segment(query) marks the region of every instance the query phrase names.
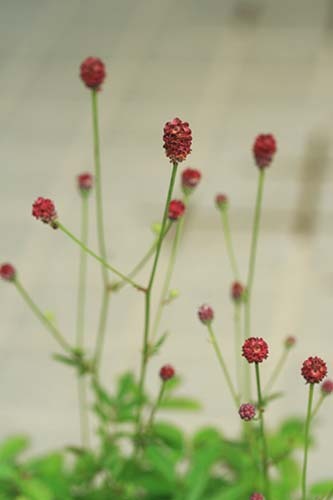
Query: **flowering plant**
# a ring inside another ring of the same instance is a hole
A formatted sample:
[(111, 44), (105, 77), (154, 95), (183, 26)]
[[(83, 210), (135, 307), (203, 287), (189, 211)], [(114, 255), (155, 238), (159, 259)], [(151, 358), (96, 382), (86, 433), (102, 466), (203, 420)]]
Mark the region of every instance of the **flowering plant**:
[[(265, 338), (253, 336), (251, 329), (251, 308), (264, 184), (267, 169), (273, 161), (277, 149), (275, 137), (270, 134), (259, 134), (253, 144), (254, 163), (258, 168), (258, 187), (254, 214), (247, 280), (241, 280), (229, 225), (229, 200), (225, 194), (218, 194), (214, 201), (221, 218), (227, 254), (234, 277), (230, 292), (234, 313), (234, 335), (237, 376), (232, 378), (229, 367), (229, 353), (222, 351), (214, 325), (215, 312), (209, 304), (202, 304), (197, 311), (198, 319), (205, 327), (228, 388), (240, 430), (238, 439), (230, 439), (218, 428), (207, 426), (199, 429), (191, 436), (177, 426), (159, 418), (159, 410), (194, 411), (201, 408), (197, 400), (177, 394), (182, 382), (172, 364), (163, 365), (159, 370), (160, 386), (157, 394), (150, 394), (146, 388), (147, 370), (151, 358), (158, 355), (167, 339), (167, 334), (160, 335), (160, 322), (166, 305), (177, 298), (177, 292), (170, 287), (176, 259), (191, 198), (201, 181), (201, 171), (188, 167), (181, 172), (182, 199), (172, 199), (180, 162), (184, 162), (192, 150), (192, 132), (188, 123), (176, 118), (165, 124), (163, 135), (165, 153), (171, 164), (171, 173), (161, 223), (154, 227), (156, 239), (138, 264), (128, 273), (119, 270), (108, 262), (105, 243), (98, 120), (98, 97), (106, 76), (104, 63), (99, 58), (89, 57), (81, 64), (80, 75), (92, 97), (94, 173), (86, 172), (78, 175), (77, 184), (82, 203), (80, 237), (70, 232), (52, 200), (39, 196), (32, 205), (32, 216), (69, 238), (79, 247), (80, 255), (76, 336), (74, 341), (64, 334), (41, 310), (28, 293), (21, 279), (21, 274), (10, 262), (0, 265), (0, 277), (13, 285), (31, 310), (53, 336), (62, 352), (53, 355), (55, 360), (73, 369), (77, 377), (80, 413), (81, 444), (41, 456), (23, 459), (21, 455), (28, 445), (28, 440), (23, 436), (10, 437), (0, 445), (0, 500), (14, 499), (21, 500), (138, 500), (316, 500), (333, 498), (333, 478), (310, 485), (307, 479), (309, 448), (313, 441), (311, 430), (323, 401), (333, 392), (333, 381), (327, 378), (327, 364), (317, 355), (309, 356), (297, 370), (308, 386), (308, 402), (305, 416), (287, 419), (274, 429), (267, 427), (271, 404), (281, 395), (272, 390), (291, 349), (295, 344), (295, 337), (285, 338), (280, 360), (263, 387), (260, 369), (262, 363), (269, 364), (270, 347)], [(110, 296), (121, 291), (127, 285), (133, 287), (144, 304), (142, 348), (138, 375), (127, 372), (121, 375), (112, 394), (106, 387), (100, 373)], [(88, 352), (84, 336), (88, 257), (97, 260), (101, 267), (102, 290), (100, 315), (94, 352)], [(172, 238), (170, 257), (154, 319), (152, 301), (162, 246), (169, 232)], [(95, 193), (98, 252), (88, 247), (88, 218), (90, 198)], [(137, 282), (137, 274), (152, 260), (148, 283)], [(98, 435), (92, 436), (91, 412), (98, 421)], [(88, 403), (87, 391), (92, 393), (94, 401), (92, 409)], [(117, 276), (117, 281), (110, 281), (110, 274)]]

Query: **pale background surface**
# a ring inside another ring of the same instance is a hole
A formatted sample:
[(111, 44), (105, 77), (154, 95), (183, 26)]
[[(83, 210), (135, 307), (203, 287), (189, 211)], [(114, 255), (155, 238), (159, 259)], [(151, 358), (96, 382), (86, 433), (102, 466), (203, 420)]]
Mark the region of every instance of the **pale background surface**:
[[(162, 362), (172, 362), (185, 379), (184, 389), (203, 401), (206, 413), (180, 416), (179, 421), (190, 430), (205, 422), (213, 422), (233, 434), (239, 423), (203, 328), (196, 319), (196, 308), (203, 302), (210, 302), (216, 309), (216, 325), (221, 331), (226, 354), (232, 350), (232, 308), (228, 296), (231, 277), (226, 258), (219, 218), (212, 201), (217, 190), (229, 194), (234, 238), (243, 275), (247, 268), (249, 234), (257, 175), (250, 153), (251, 142), (258, 132), (275, 132), (280, 149), (267, 178), (258, 271), (255, 286), (253, 334), (265, 336), (271, 346), (271, 361), (264, 366), (265, 375), (279, 355), (282, 338), (291, 333), (300, 339), (280, 383), (286, 390), (286, 398), (275, 403), (267, 415), (273, 425), (282, 414), (304, 412), (307, 392), (299, 373), (300, 362), (310, 354), (322, 355), (333, 370), (332, 324), (333, 288), (332, 259), (332, 215), (333, 9), (330, 0), (259, 1), (183, 0), (59, 1), (1, 0), (0, 84), (1, 232), (1, 260), (9, 260), (18, 268), (21, 279), (43, 310), (53, 310), (63, 331), (72, 339), (74, 331), (78, 250), (64, 236), (31, 219), (31, 202), (39, 195), (53, 197), (63, 222), (75, 230), (79, 221), (79, 201), (74, 182), (75, 174), (92, 167), (90, 97), (78, 78), (78, 65), (87, 55), (98, 55), (107, 63), (108, 79), (100, 96), (106, 225), (109, 237), (109, 259), (125, 272), (139, 259), (151, 241), (149, 225), (160, 217), (170, 171), (161, 146), (162, 124), (177, 115), (190, 122), (193, 132), (193, 153), (186, 165), (200, 167), (204, 176), (190, 211), (173, 286), (181, 288), (181, 297), (170, 307), (162, 325), (173, 333), (161, 356), (151, 363), (149, 374), (153, 391), (157, 386), (157, 371)], [(71, 370), (49, 360), (57, 347), (16, 294), (14, 288), (2, 282), (0, 289), (1, 330), (0, 341), (0, 438), (12, 433), (26, 431), (32, 436), (35, 449), (42, 450), (78, 440), (76, 385)], [(128, 367), (138, 371), (142, 329), (143, 300), (136, 292), (128, 288), (112, 300), (103, 373), (109, 386), (115, 375)], [(319, 449), (311, 456), (311, 477), (332, 477), (332, 401), (327, 401), (326, 412), (320, 413), (317, 436)], [(89, 342), (93, 345), (100, 295), (100, 274), (98, 265), (89, 260), (90, 283), (89, 302)], [(92, 226), (91, 247), (96, 248), (95, 230)]]

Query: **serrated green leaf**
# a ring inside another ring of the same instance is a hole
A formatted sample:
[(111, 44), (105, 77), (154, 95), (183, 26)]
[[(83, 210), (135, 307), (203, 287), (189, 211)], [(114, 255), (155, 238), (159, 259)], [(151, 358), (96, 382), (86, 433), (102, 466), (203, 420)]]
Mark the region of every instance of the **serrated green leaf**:
[(29, 440), (26, 436), (22, 435), (15, 436), (9, 437), (2, 442), (0, 446), (0, 462), (9, 462), (13, 460), (21, 453), (27, 449), (29, 445)]
[(184, 437), (182, 431), (175, 426), (168, 423), (160, 422), (156, 422), (153, 426), (152, 431), (153, 437), (158, 438), (165, 445), (175, 450), (179, 453), (183, 451), (185, 446)]

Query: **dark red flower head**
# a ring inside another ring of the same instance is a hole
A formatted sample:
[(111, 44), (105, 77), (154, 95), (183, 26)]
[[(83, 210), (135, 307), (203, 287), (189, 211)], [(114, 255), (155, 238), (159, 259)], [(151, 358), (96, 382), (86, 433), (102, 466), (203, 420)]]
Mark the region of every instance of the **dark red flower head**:
[(164, 148), (167, 156), (171, 162), (175, 163), (179, 163), (185, 160), (191, 151), (192, 137), (192, 133), (187, 122), (183, 122), (179, 118), (175, 118), (171, 121), (166, 123), (164, 127), (164, 133), (163, 137), (164, 143)]
[(327, 367), (325, 362), (320, 358), (316, 356), (314, 357), (311, 356), (304, 361), (302, 366), (301, 373), (304, 378), (307, 382), (312, 384), (321, 382), (325, 378), (327, 374)]
[(332, 393), (333, 391), (333, 380), (329, 379), (328, 379), (322, 383), (321, 386), (321, 391), (323, 395), (328, 395)]
[(185, 194), (189, 194), (196, 188), (199, 183), (201, 179), (201, 173), (199, 170), (190, 168), (186, 168), (182, 173), (182, 189)]
[(0, 266), (0, 276), (3, 280), (10, 281), (14, 281), (14, 280), (16, 276), (16, 271), (14, 267), (9, 263), (5, 263), (1, 265)]
[(84, 192), (88, 192), (92, 189), (93, 183), (93, 177), (91, 173), (87, 172), (86, 172), (77, 176), (77, 181), (79, 190)]
[(214, 318), (214, 312), (211, 306), (207, 305), (208, 304), (204, 304), (200, 306), (198, 310), (198, 316), (200, 320), (203, 324), (210, 324)]
[(250, 500), (265, 500), (264, 496), (262, 494), (255, 492), (251, 495)]
[(242, 354), (246, 359), (250, 363), (260, 363), (268, 357), (269, 350), (268, 345), (262, 338), (252, 337), (246, 339), (242, 347)]
[(239, 411), (240, 418), (243, 420), (248, 421), (252, 420), (255, 416), (256, 414), (256, 410), (254, 405), (249, 403), (245, 403), (240, 406)]
[(159, 373), (160, 376), (163, 381), (166, 381), (174, 377), (175, 373), (174, 367), (169, 364), (165, 364), (167, 365), (162, 366)]
[(253, 147), (253, 152), (255, 160), (257, 166), (261, 169), (265, 168), (269, 166), (277, 150), (276, 141), (272, 134), (261, 134), (256, 137)]
[(243, 295), (244, 291), (244, 287), (240, 282), (236, 281), (232, 284), (231, 289), (231, 296), (234, 301), (240, 301)]
[(180, 200), (172, 200), (169, 205), (168, 214), (168, 218), (173, 221), (175, 221), (182, 217), (185, 211), (185, 207), (184, 203)]
[(99, 58), (93, 57), (88, 57), (81, 63), (80, 70), (80, 75), (82, 80), (87, 87), (91, 89), (99, 90), (101, 85), (105, 79), (106, 73), (104, 64)]
[(227, 207), (228, 205), (228, 197), (224, 194), (220, 193), (215, 196), (215, 203), (217, 208), (219, 209), (223, 209)]
[(296, 338), (293, 336), (288, 336), (285, 340), (285, 347), (289, 349), (290, 348), (294, 346), (296, 342)]
[(40, 220), (45, 223), (51, 224), (55, 229), (56, 223), (57, 215), (53, 201), (46, 198), (40, 197), (35, 200), (32, 206), (32, 214), (35, 218)]

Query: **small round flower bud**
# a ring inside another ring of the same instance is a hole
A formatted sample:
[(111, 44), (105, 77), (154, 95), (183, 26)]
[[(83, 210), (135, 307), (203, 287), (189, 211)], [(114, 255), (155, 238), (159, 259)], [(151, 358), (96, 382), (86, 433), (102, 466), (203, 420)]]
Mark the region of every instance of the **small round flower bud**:
[(262, 494), (255, 492), (251, 495), (250, 500), (265, 500), (264, 496)]
[(78, 187), (81, 192), (85, 193), (89, 192), (92, 188), (93, 184), (93, 177), (91, 173), (87, 172), (86, 172), (77, 176), (77, 181)]
[(215, 201), (216, 207), (220, 210), (227, 208), (228, 204), (228, 197), (224, 194), (220, 193), (215, 196)]
[(179, 297), (180, 293), (181, 292), (177, 289), (171, 289), (169, 292), (169, 299), (172, 300), (173, 300)]
[(185, 207), (184, 203), (180, 200), (172, 200), (169, 205), (168, 212), (168, 218), (173, 221), (175, 221), (182, 217), (185, 211)]
[(328, 379), (322, 383), (321, 386), (321, 390), (322, 394), (326, 396), (327, 395), (331, 394), (333, 391), (333, 380), (329, 379)]
[(311, 356), (304, 361), (302, 366), (301, 373), (307, 383), (315, 384), (320, 382), (326, 377), (327, 373), (327, 367), (325, 362), (320, 358), (316, 356), (314, 357)]
[(165, 364), (167, 365), (162, 366), (159, 373), (160, 377), (163, 381), (165, 381), (169, 380), (174, 377), (175, 373), (174, 367), (169, 364)]
[(156, 222), (151, 225), (151, 230), (154, 234), (158, 236), (160, 233), (162, 228), (162, 224), (158, 222)]
[(198, 310), (198, 316), (200, 320), (203, 324), (210, 324), (214, 318), (214, 312), (211, 306), (207, 305), (208, 304), (204, 304), (200, 306)]
[(0, 266), (0, 276), (3, 280), (10, 281), (14, 281), (16, 276), (16, 271), (14, 267), (9, 263), (5, 263), (1, 265)]
[(276, 145), (276, 141), (273, 135), (269, 134), (261, 134), (256, 137), (253, 147), (253, 151), (254, 157), (256, 164), (260, 169), (267, 168), (271, 163), (275, 153), (277, 149)]
[(91, 89), (99, 90), (101, 85), (104, 80), (106, 75), (104, 63), (98, 58), (94, 57), (88, 57), (81, 63), (80, 70), (80, 75), (82, 80), (87, 87)]
[(244, 292), (244, 287), (241, 283), (236, 281), (236, 282), (233, 283), (231, 287), (231, 295), (232, 299), (236, 302), (238, 302), (242, 299)]
[(45, 223), (52, 225), (52, 227), (56, 228), (56, 223), (57, 215), (53, 201), (46, 198), (40, 197), (35, 200), (32, 206), (32, 214), (36, 219), (40, 220)]
[(178, 118), (175, 118), (171, 121), (166, 123), (164, 127), (164, 133), (163, 138), (166, 155), (172, 163), (179, 163), (185, 160), (191, 151), (192, 137), (192, 132), (187, 122), (182, 122), (182, 120)]
[(256, 411), (255, 406), (249, 403), (245, 403), (240, 406), (239, 411), (240, 418), (243, 420), (248, 421), (252, 420), (255, 416), (256, 415)]
[(269, 351), (268, 344), (261, 338), (253, 337), (249, 337), (251, 338), (246, 339), (242, 347), (242, 354), (246, 359), (250, 363), (260, 363), (268, 357)]
[(196, 188), (199, 183), (201, 179), (201, 173), (198, 169), (186, 168), (182, 173), (182, 189), (185, 195), (186, 194), (191, 194), (194, 189)]
[(296, 338), (293, 336), (288, 336), (285, 340), (284, 345), (285, 343), (285, 347), (289, 349), (293, 347), (294, 346), (296, 342)]

